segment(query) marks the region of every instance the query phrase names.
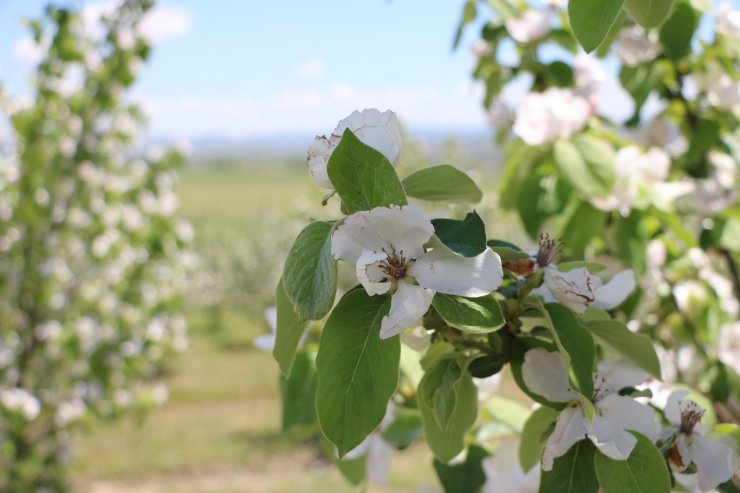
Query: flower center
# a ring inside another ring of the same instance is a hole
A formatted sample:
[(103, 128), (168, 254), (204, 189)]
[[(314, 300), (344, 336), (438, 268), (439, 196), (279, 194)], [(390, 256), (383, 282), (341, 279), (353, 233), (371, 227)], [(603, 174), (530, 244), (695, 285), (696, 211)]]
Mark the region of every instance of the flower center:
[(681, 419), (680, 432), (689, 435), (693, 432), (694, 428), (703, 416), (705, 411), (692, 401), (687, 401), (685, 407), (681, 413)]
[(611, 389), (607, 384), (605, 379), (599, 374), (594, 374), (594, 393), (592, 399), (592, 403), (595, 404), (611, 393)]
[(555, 240), (550, 238), (549, 233), (544, 233), (539, 235), (539, 247), (536, 256), (536, 263), (542, 268), (554, 262), (560, 254), (563, 243), (561, 239)]
[(388, 257), (380, 262), (380, 269), (388, 276), (394, 279), (400, 279), (405, 277), (407, 268), (407, 260), (403, 254), (403, 249), (397, 253), (394, 248), (389, 253), (385, 248), (382, 250)]

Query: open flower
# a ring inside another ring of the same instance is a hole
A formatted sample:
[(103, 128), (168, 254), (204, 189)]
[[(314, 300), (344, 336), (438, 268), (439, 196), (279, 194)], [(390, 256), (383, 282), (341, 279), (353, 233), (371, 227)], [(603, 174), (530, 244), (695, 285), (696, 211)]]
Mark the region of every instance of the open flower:
[(517, 110), (512, 131), (526, 143), (533, 146), (572, 136), (583, 128), (591, 112), (591, 108), (587, 100), (568, 89), (550, 88), (540, 93), (535, 92), (527, 94), (523, 99)]
[(421, 210), (413, 206), (390, 206), (355, 213), (349, 216), (332, 233), (332, 253), (336, 259), (345, 261), (356, 266), (356, 275), (368, 294), (373, 295), (392, 293), (390, 313), (382, 319), (380, 338), (388, 338), (398, 334), (425, 314), (429, 308), (436, 291), (460, 296), (477, 297), (489, 294), (501, 284), (503, 277), (501, 261), (498, 255), (489, 249), (474, 257), (464, 257), (455, 253), (438, 241), (434, 242), (433, 248), (425, 249), (425, 245), (432, 239), (434, 232), (432, 223)]
[(639, 25), (632, 25), (621, 30), (618, 36), (617, 45), (617, 54), (620, 59), (625, 65), (633, 67), (654, 60), (660, 54), (661, 48), (653, 33), (647, 31)]
[(543, 471), (552, 470), (554, 459), (563, 455), (576, 443), (585, 438), (591, 440), (601, 453), (615, 460), (627, 460), (636, 443), (636, 439), (628, 430), (636, 431), (643, 434), (654, 442), (660, 434), (660, 425), (655, 419), (655, 413), (652, 408), (642, 405), (630, 397), (617, 394), (621, 387), (638, 385), (645, 376), (644, 372), (620, 371), (613, 365), (604, 369), (612, 379), (607, 379), (599, 373), (594, 376), (595, 390), (591, 400), (597, 412), (592, 422), (588, 419), (568, 381), (568, 372), (560, 354), (536, 347), (526, 352), (522, 368), (522, 375), (525, 383), (531, 391), (553, 402), (572, 403), (561, 411), (553, 432), (547, 440), (542, 460)]
[(505, 26), (510, 36), (516, 41), (520, 43), (525, 44), (541, 39), (551, 30), (551, 18), (552, 12), (548, 10), (544, 12), (531, 9), (533, 10), (527, 10), (518, 18), (513, 18), (506, 21)]
[(670, 156), (664, 150), (653, 147), (644, 153), (637, 145), (620, 148), (615, 157), (616, 178), (611, 194), (605, 197), (593, 197), (590, 202), (597, 208), (608, 211), (617, 210), (626, 217), (632, 208), (645, 209), (651, 204), (663, 210), (670, 208), (675, 199), (692, 192), (695, 188), (689, 181), (673, 182), (666, 182), (669, 173), (671, 162)]
[(544, 284), (531, 292), (532, 294), (542, 297), (546, 303), (557, 302), (571, 309), (577, 313), (583, 314), (588, 306), (592, 306), (607, 310), (612, 309), (621, 304), (634, 289), (636, 285), (634, 274), (630, 269), (619, 272), (605, 285), (600, 278), (591, 274), (585, 267), (575, 269), (561, 273), (553, 263), (544, 267)]
[(740, 465), (738, 458), (734, 450), (728, 446), (706, 436), (708, 428), (699, 422), (705, 412), (698, 404), (686, 398), (688, 391), (676, 391), (669, 397), (665, 410), (665, 416), (674, 426), (676, 434), (675, 441), (669, 457), (669, 463), (674, 470), (678, 472), (684, 471), (693, 463), (696, 467), (698, 474), (698, 486), (703, 491), (708, 491), (731, 478)]
[(313, 143), (308, 149), (307, 162), (310, 174), (320, 187), (334, 189), (327, 172), (327, 166), (329, 158), (339, 143), (345, 130), (349, 128), (361, 142), (379, 151), (395, 166), (401, 153), (401, 138), (399, 124), (395, 113), (389, 110), (381, 113), (378, 109), (366, 109), (362, 111), (355, 111), (350, 115), (339, 122), (335, 129), (328, 138), (324, 136), (316, 136)]

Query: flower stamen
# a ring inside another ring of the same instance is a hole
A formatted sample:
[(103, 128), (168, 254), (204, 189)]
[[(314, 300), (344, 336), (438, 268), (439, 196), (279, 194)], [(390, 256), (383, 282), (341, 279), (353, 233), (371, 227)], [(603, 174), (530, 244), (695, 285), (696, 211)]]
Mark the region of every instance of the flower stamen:
[(556, 239), (558, 240), (551, 239), (548, 233), (542, 233), (539, 237), (539, 247), (536, 256), (535, 256), (537, 264), (542, 268), (554, 262), (560, 254), (562, 249), (563, 243), (561, 239)]

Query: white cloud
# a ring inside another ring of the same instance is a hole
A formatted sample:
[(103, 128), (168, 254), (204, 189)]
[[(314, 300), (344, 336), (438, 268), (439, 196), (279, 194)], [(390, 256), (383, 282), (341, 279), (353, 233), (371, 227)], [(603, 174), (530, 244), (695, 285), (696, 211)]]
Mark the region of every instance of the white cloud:
[(330, 132), (339, 120), (355, 110), (373, 107), (381, 110), (390, 109), (396, 112), (401, 120), (412, 129), (485, 129), (485, 116), (480, 106), (480, 95), (476, 87), (466, 82), (450, 90), (428, 86), (398, 88), (390, 87), (375, 89), (359, 88), (347, 83), (337, 83), (322, 89), (298, 89), (288, 90), (263, 98), (238, 97), (174, 98), (145, 99), (145, 108), (151, 119), (151, 130), (157, 135), (181, 135), (191, 137), (202, 135), (219, 135), (233, 137), (259, 136), (292, 133), (320, 134)]
[(326, 67), (325, 63), (319, 60), (306, 60), (297, 65), (295, 70), (296, 74), (300, 77), (305, 78), (315, 78), (320, 76), (324, 74)]
[(163, 7), (156, 7), (146, 15), (139, 27), (141, 35), (154, 44), (167, 40), (183, 36), (189, 32), (191, 25), (191, 15), (189, 11), (185, 9), (177, 7), (161, 6)]
[(14, 60), (23, 64), (34, 65), (40, 62), (47, 48), (46, 47), (47, 43), (38, 44), (29, 36), (25, 36), (16, 40), (12, 49), (12, 55)]

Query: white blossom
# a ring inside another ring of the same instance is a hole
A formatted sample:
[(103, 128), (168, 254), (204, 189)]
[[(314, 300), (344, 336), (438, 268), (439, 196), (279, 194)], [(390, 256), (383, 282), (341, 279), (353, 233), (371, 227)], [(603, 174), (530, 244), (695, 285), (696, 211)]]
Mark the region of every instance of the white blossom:
[(505, 24), (506, 29), (511, 37), (516, 41), (520, 43), (525, 44), (542, 39), (551, 29), (551, 21), (552, 11), (542, 11), (530, 9), (523, 12), (520, 17), (507, 20)]
[(423, 211), (413, 206), (376, 207), (377, 208), (352, 214), (339, 224), (332, 234), (331, 250), (335, 258), (355, 265), (357, 277), (369, 295), (392, 293), (390, 313), (381, 321), (381, 338), (388, 338), (398, 334), (413, 324), (427, 312), (436, 291), (444, 293), (470, 297), (479, 297), (489, 294), (501, 284), (503, 277), (501, 261), (497, 254), (489, 249), (474, 257), (466, 257), (456, 254), (437, 240), (425, 247), (434, 238), (434, 227)]
[(497, 445), (495, 455), (484, 460), (483, 467), (486, 477), (486, 482), (483, 488), (483, 493), (497, 493), (501, 492), (514, 493), (537, 493), (539, 489), (540, 475), (540, 467), (536, 465), (529, 471), (525, 473), (522, 469), (518, 459), (518, 440), (512, 439), (504, 439)]
[(471, 47), (471, 52), (476, 59), (480, 59), (492, 55), (493, 51), (490, 44), (485, 40), (480, 39), (476, 41)]
[(661, 53), (660, 45), (653, 35), (640, 26), (636, 25), (632, 25), (621, 30), (618, 36), (617, 43), (617, 55), (624, 64), (628, 66), (635, 66), (652, 61)]
[(740, 11), (733, 10), (731, 2), (727, 1), (723, 1), (716, 10), (715, 23), (715, 33), (731, 38), (740, 38)]
[(640, 432), (654, 442), (660, 434), (660, 425), (655, 419), (655, 410), (639, 403), (630, 397), (619, 395), (618, 391), (625, 386), (636, 386), (645, 376), (644, 372), (618, 370), (619, 366), (611, 368), (609, 374), (611, 382), (601, 375), (601, 371), (606, 369), (600, 366), (599, 371), (594, 377), (595, 390), (593, 396), (589, 396), (596, 412), (592, 421), (587, 418), (574, 390), (568, 381), (568, 371), (560, 354), (537, 347), (526, 352), (521, 370), (524, 382), (531, 391), (553, 402), (570, 403), (560, 413), (554, 430), (547, 440), (542, 459), (542, 470), (552, 470), (554, 459), (563, 455), (577, 442), (585, 438), (591, 440), (599, 451), (614, 460), (627, 460), (638, 440), (627, 430)]
[(347, 117), (341, 120), (329, 137), (323, 136), (316, 136), (307, 153), (307, 164), (311, 175), (318, 185), (324, 188), (333, 189), (334, 187), (328, 177), (327, 166), (330, 156), (341, 140), (343, 134), (346, 129), (351, 130), (360, 141), (382, 153), (392, 165), (396, 166), (401, 152), (401, 138), (399, 124), (395, 113), (389, 110), (382, 113), (376, 109), (366, 109), (362, 111), (355, 111)]
[(674, 200), (693, 191), (694, 187), (689, 181), (673, 182), (666, 182), (670, 170), (671, 160), (669, 155), (662, 150), (654, 147), (645, 152), (636, 146), (627, 146), (618, 150), (615, 157), (616, 180), (609, 195), (605, 197), (593, 197), (589, 200), (597, 208), (608, 211), (617, 210), (624, 216), (628, 215), (632, 208), (644, 209), (651, 204), (661, 209), (665, 210), (671, 207)]
[(19, 413), (28, 421), (35, 419), (39, 414), (41, 410), (41, 404), (38, 398), (22, 388), (11, 388), (7, 389), (0, 389), (0, 404), (9, 411)]
[(534, 146), (554, 141), (559, 138), (568, 138), (581, 130), (585, 125), (591, 111), (587, 101), (570, 90), (558, 88), (550, 88), (540, 93), (530, 93), (524, 97), (516, 112), (516, 115), (512, 131), (527, 144)]
[(697, 77), (699, 84), (705, 90), (707, 102), (711, 105), (724, 110), (734, 115), (740, 114), (740, 81), (734, 79), (716, 62), (710, 61), (705, 64), (706, 72)]
[(669, 457), (669, 463), (676, 472), (683, 472), (693, 463), (696, 467), (698, 475), (698, 486), (703, 491), (709, 491), (731, 478), (740, 465), (737, 455), (733, 449), (726, 445), (706, 436), (710, 429), (700, 422), (705, 411), (697, 404), (686, 398), (688, 391), (678, 391), (670, 395), (665, 410), (665, 416), (674, 426), (675, 442)]
[(740, 320), (734, 322), (725, 324), (720, 327), (719, 336), (717, 342), (717, 351), (719, 359), (725, 364), (731, 367), (736, 373), (740, 374)]
[(584, 54), (580, 54), (575, 57), (573, 65), (575, 81), (575, 85), (579, 93), (590, 101), (593, 106), (597, 104), (596, 98), (598, 90), (607, 79), (607, 74), (596, 57)]
[(624, 301), (635, 288), (636, 284), (633, 270), (625, 270), (614, 275), (610, 281), (604, 284), (601, 278), (591, 274), (585, 267), (578, 268), (565, 272), (560, 272), (555, 264), (550, 264), (544, 268), (544, 283), (539, 287), (532, 291), (532, 295), (541, 296), (546, 303), (553, 302), (559, 303), (582, 315), (588, 306), (592, 306), (607, 310), (617, 307)]

